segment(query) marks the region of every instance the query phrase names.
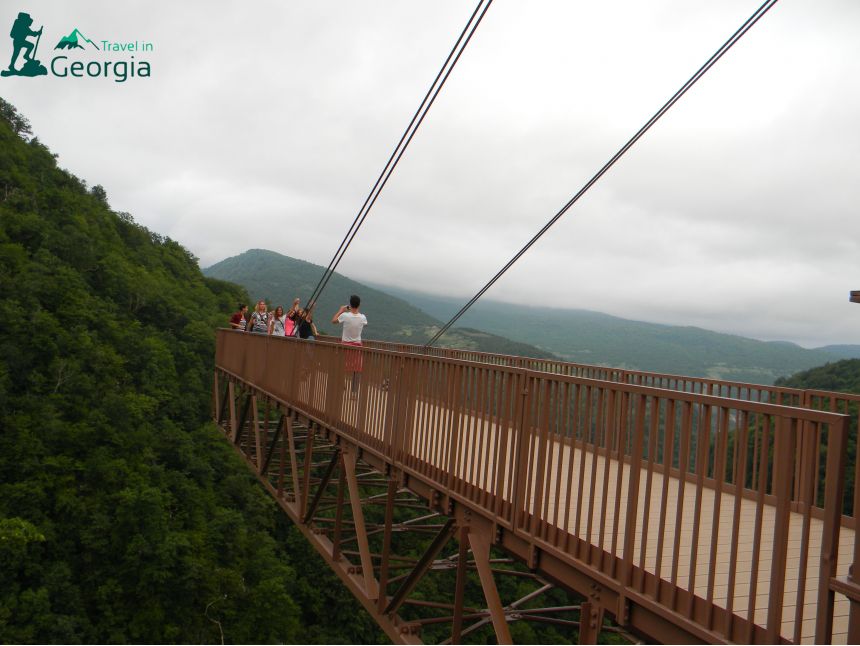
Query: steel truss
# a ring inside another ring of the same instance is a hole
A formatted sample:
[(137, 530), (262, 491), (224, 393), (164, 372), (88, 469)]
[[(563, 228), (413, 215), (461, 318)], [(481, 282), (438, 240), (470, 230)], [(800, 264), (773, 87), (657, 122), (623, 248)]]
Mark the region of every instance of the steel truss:
[[(424, 637), (448, 645), (490, 630), (497, 643), (513, 643), (510, 627), (514, 622), (549, 623), (577, 633), (581, 643), (596, 643), (601, 630), (622, 634), (629, 642), (640, 643), (635, 636), (619, 627), (604, 624), (604, 608), (598, 601), (599, 589), (581, 603), (559, 604), (553, 600), (570, 600), (568, 591), (499, 550), (497, 529), (469, 509), (418, 486), (405, 472), (370, 459), (351, 439), (234, 378), (216, 373), (214, 404), (217, 423), (236, 450), (277, 503), (392, 640), (404, 644), (423, 643)], [(466, 606), (466, 590), (480, 589), (483, 607)], [(505, 603), (501, 589), (519, 592)], [(428, 593), (445, 595), (440, 599), (427, 599)]]

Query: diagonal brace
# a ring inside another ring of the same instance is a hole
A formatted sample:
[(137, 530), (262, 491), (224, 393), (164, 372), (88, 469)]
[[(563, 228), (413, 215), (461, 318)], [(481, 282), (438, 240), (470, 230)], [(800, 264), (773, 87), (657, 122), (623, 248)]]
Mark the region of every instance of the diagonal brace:
[(261, 475), (267, 473), (269, 464), (273, 455), (276, 446), (280, 438), (285, 423), (286, 415), (284, 414), (276, 427), (274, 436), (260, 471)]
[(225, 384), (224, 395), (221, 400), (221, 404), (217, 419), (217, 423), (220, 427), (224, 419), (226, 412), (230, 394), (230, 386), (229, 382)]
[(490, 547), (487, 535), (469, 532), (469, 541), (485, 597), (490, 613), (498, 644), (513, 644), (509, 628), (490, 565)]
[(303, 521), (304, 524), (307, 524), (316, 511), (325, 489), (329, 482), (340, 457), (340, 450), (338, 447), (333, 453), (331, 460), (320, 482), (314, 497), (305, 514)]
[(238, 445), (241, 437), (245, 422), (251, 407), (253, 395), (249, 394), (247, 397), (246, 402), (241, 414), (236, 430), (236, 434), (234, 438), (234, 444)]
[(408, 595), (433, 563), (438, 554), (451, 538), (455, 532), (455, 521), (453, 518), (448, 520), (431, 544), (419, 560), (415, 567), (394, 595), (383, 613), (388, 614), (396, 611)]

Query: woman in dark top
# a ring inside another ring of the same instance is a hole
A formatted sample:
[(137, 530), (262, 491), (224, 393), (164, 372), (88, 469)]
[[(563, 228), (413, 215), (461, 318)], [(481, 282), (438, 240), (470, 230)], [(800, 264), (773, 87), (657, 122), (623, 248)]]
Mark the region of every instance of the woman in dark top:
[(298, 335), (300, 339), (314, 340), (318, 333), (317, 329), (313, 321), (313, 312), (314, 306), (307, 310), (298, 308), (289, 316), (295, 323), (298, 330)]
[(243, 303), (239, 303), (238, 311), (231, 316), (230, 323), (231, 329), (242, 331), (244, 331), (247, 323), (246, 315), (248, 310), (247, 306)]

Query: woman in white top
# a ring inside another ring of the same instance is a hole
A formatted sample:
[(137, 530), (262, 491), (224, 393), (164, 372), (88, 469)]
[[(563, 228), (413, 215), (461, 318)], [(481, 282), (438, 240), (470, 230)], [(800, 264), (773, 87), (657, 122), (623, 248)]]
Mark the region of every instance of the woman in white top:
[(287, 316), (285, 315), (283, 307), (279, 305), (275, 308), (274, 316), (270, 318), (268, 331), (269, 335), (280, 336), (286, 336), (286, 330)]

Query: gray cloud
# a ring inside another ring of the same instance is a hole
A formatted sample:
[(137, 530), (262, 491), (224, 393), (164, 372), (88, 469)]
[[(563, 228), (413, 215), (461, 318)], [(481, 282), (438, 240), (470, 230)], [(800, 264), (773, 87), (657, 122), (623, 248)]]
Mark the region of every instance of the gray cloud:
[[(101, 79), (3, 79), (0, 93), (30, 117), (36, 131), (73, 173), (106, 187), (114, 208), (131, 212), (139, 222), (181, 241), (208, 264), (251, 247), (265, 247), (326, 265), (473, 6), (455, 0), (290, 2), (128, 2), (47, 0), (31, 11), (47, 28), (40, 55), (51, 56), (49, 40), (77, 26), (93, 38), (153, 40), (153, 77), (119, 84)], [(848, 290), (860, 288), (860, 183), (855, 179), (860, 163), (860, 88), (860, 4), (851, 0), (825, 0), (814, 3), (779, 3), (487, 296), (512, 302), (595, 309), (630, 318), (693, 325), (768, 339), (789, 339), (805, 344), (860, 342), (860, 307), (847, 302)], [(604, 162), (759, 4), (744, 0), (599, 3), (497, 0), (340, 268), (352, 277), (467, 297), (480, 287)], [(0, 10), (0, 23), (11, 22), (18, 8)]]

